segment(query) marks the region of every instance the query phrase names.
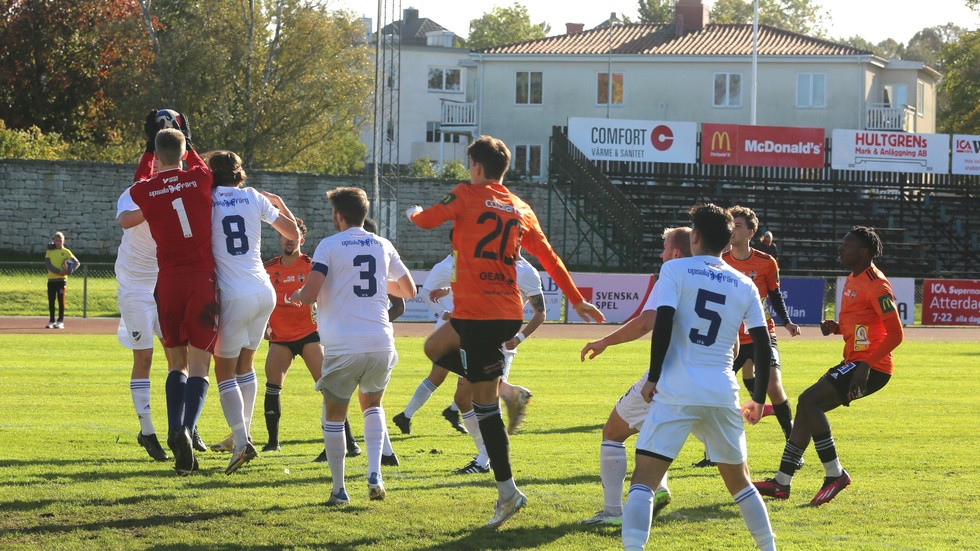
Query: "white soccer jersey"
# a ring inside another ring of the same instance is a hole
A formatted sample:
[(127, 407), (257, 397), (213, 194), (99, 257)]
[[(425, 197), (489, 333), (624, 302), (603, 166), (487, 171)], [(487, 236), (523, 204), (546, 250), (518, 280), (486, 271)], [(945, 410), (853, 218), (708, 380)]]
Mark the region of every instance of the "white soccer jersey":
[(321, 342), (327, 355), (390, 351), (394, 350), (393, 327), (387, 316), (388, 303), (387, 288), (388, 281), (395, 281), (409, 273), (394, 247), (387, 239), (368, 232), (360, 227), (354, 227), (321, 240), (313, 256), (314, 270), (326, 268), (325, 280), (317, 298), (317, 323)]
[(543, 294), (543, 290), (540, 275), (536, 269), (526, 260), (523, 257), (519, 257), (516, 263), (516, 273), (518, 286), (522, 296), (525, 300), (529, 297)]
[(714, 256), (697, 256), (669, 261), (664, 264), (655, 287), (658, 306), (669, 306), (675, 309), (671, 341), (653, 400), (673, 405), (738, 406), (738, 384), (732, 369), (734, 344), (737, 340), (740, 325), (744, 321), (747, 328), (765, 327), (765, 320), (756, 288), (750, 279)]
[(214, 256), (218, 286), (222, 298), (233, 298), (254, 294), (267, 289), (273, 289), (267, 272), (264, 267), (260, 250), (261, 222), (274, 223), (280, 214), (270, 201), (252, 187), (237, 188), (220, 186), (212, 190), (212, 249)]
[[(115, 263), (115, 273), (120, 294), (137, 293), (153, 293), (157, 282), (158, 270), (156, 255), (156, 244), (152, 237), (147, 223), (144, 222), (134, 227), (125, 229), (117, 254), (117, 259)], [(117, 218), (125, 212), (140, 210), (132, 199), (129, 187), (120, 196), (117, 203)]]
[(453, 297), (452, 293), (440, 299), (439, 303), (430, 302), (429, 295), (432, 290), (450, 287), (453, 275), (454, 267), (454, 260), (451, 254), (434, 266), (426, 278), (420, 293), (424, 301), (434, 312), (438, 324), (442, 317), (443, 311), (453, 311)]

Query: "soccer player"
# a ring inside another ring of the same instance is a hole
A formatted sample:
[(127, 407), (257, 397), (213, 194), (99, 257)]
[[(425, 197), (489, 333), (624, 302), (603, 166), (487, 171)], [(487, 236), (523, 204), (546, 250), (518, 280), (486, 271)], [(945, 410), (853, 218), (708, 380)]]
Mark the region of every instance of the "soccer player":
[[(191, 132), (185, 116), (181, 116), (178, 129), (162, 129), (150, 140), (137, 168), (134, 185), (130, 189), (131, 197), (145, 218), (157, 247), (158, 278), (156, 290), (158, 310), (164, 345), (175, 368), (169, 372), (167, 383), (168, 416), (175, 430), (168, 436), (168, 445), (175, 455), (175, 471), (184, 477), (197, 467), (191, 438), (207, 394), (209, 366), (216, 339), (218, 306), (215, 286), (214, 259), (211, 249), (211, 172), (191, 145)], [(146, 120), (146, 129), (156, 128), (156, 111), (151, 111)], [(159, 171), (153, 172), (154, 156), (159, 160)], [(188, 170), (182, 170), (181, 163), (186, 158)], [(188, 376), (184, 375), (183, 366), (187, 366)]]
[[(638, 433), (650, 408), (649, 404), (640, 394), (649, 374), (645, 374), (625, 392), (612, 410), (603, 428), (600, 452), (600, 477), (603, 489), (604, 507), (591, 518), (581, 521), (582, 524), (609, 524), (616, 525), (622, 523), (622, 499), (627, 467), (627, 453), (624, 443), (631, 436)], [(652, 292), (640, 314), (613, 332), (599, 340), (587, 343), (581, 352), (580, 358), (582, 362), (600, 355), (610, 346), (637, 340), (652, 331), (656, 317), (656, 307)], [(667, 228), (663, 234), (664, 246), (660, 259), (665, 263), (676, 258), (686, 258), (691, 256), (690, 227)], [(666, 473), (655, 491), (655, 504), (652, 514), (653, 518), (671, 502)]]
[(640, 395), (652, 403), (636, 442), (636, 465), (623, 514), (622, 541), (625, 550), (642, 549), (647, 542), (655, 499), (651, 486), (659, 482), (691, 433), (704, 442), (758, 547), (767, 550), (775, 550), (774, 536), (763, 499), (750, 481), (746, 458), (745, 434), (738, 402), (738, 386), (732, 366), (734, 345), (743, 320), (757, 345), (754, 358), (760, 382), (742, 414), (752, 424), (762, 416), (771, 350), (768, 341), (768, 332), (757, 291), (749, 279), (723, 262), (720, 255), (731, 239), (733, 224), (730, 213), (715, 205), (698, 204), (690, 210), (692, 225), (691, 241), (692, 257), (673, 260), (664, 264), (653, 292), (657, 310), (651, 342), (650, 370)]
[(811, 438), (826, 473), (823, 486), (811, 501), (811, 506), (827, 503), (850, 484), (851, 479), (840, 463), (826, 412), (877, 392), (887, 384), (893, 372), (892, 352), (905, 338), (890, 283), (873, 262), (883, 251), (881, 240), (873, 228), (854, 225), (844, 238), (838, 249), (841, 264), (851, 272), (845, 282), (837, 321), (825, 320), (820, 324), (823, 335), (838, 334), (844, 337), (843, 361), (832, 368), (814, 384), (803, 392), (798, 399), (796, 423), (785, 447), (778, 471), (774, 478), (754, 483), (762, 495), (782, 499), (789, 498), (792, 479)]
[[(722, 255), (722, 260), (751, 279), (757, 288), (762, 301), (772, 346), (771, 367), (774, 372), (770, 374), (767, 392), (773, 406), (773, 411), (784, 434), (784, 438), (788, 439), (793, 426), (791, 406), (782, 385), (780, 359), (775, 331), (775, 323), (765, 306), (766, 302), (771, 305), (792, 338), (801, 335), (801, 330), (789, 317), (785, 302), (779, 288), (779, 269), (776, 260), (771, 256), (750, 247), (750, 242), (758, 227), (759, 219), (750, 208), (735, 205), (728, 210), (735, 222), (731, 242), (732, 248)], [(733, 367), (736, 373), (744, 367), (743, 381), (750, 394), (754, 391), (754, 366), (751, 362), (754, 355), (754, 345), (750, 335), (743, 330), (739, 333), (740, 350), (734, 361)]]
[[(65, 238), (63, 232), (56, 232), (46, 251), (45, 260), (47, 271), (47, 293), (49, 308), (49, 322), (45, 327), (49, 329), (64, 329), (65, 298), (68, 275), (74, 271), (80, 264), (78, 260), (69, 249), (64, 247)], [(64, 263), (72, 259), (74, 268), (68, 270)], [(58, 306), (58, 317), (55, 321), (55, 305), (56, 299)]]
[(425, 210), (418, 206), (410, 207), (407, 212), (409, 219), (422, 229), (432, 229), (447, 221), (453, 221), (453, 254), (456, 259), (455, 279), (452, 284), (454, 309), (450, 323), (459, 337), (461, 351), (449, 354), (437, 363), (467, 378), (471, 386), (473, 405), (488, 452), (498, 489), (495, 513), (486, 526), (498, 528), (527, 504), (526, 497), (518, 489), (511, 472), (509, 442), (499, 409), (498, 381), (503, 371), (502, 343), (514, 339), (523, 322), (523, 304), (516, 281), (516, 261), (522, 247), (537, 258), (568, 298), (569, 302), (582, 318), (602, 322), (605, 318), (595, 306), (585, 301), (561, 260), (552, 249), (530, 207), (503, 185), (503, 178), (510, 165), (511, 153), (502, 141), (489, 136), (482, 136), (467, 147), (471, 183), (458, 185), (438, 203)]
[(300, 236), (294, 217), (281, 198), (274, 194), (245, 187), (246, 174), (238, 155), (229, 151), (214, 151), (207, 154), (207, 163), (213, 177), (212, 202), (212, 247), (220, 296), (219, 324), (217, 342), (214, 350), (215, 370), (223, 412), (234, 436), (234, 450), (225, 474), (230, 475), (257, 455), (250, 436), (250, 428), (257, 392), (256, 376), (253, 365), (254, 354), (264, 335), (268, 321), (276, 304), (276, 293), (261, 260), (261, 223), (268, 222), (283, 238), (297, 240)]
[(364, 417), (364, 437), (368, 460), (367, 478), (369, 500), (383, 500), (386, 494), (381, 473), (381, 457), (386, 429), (382, 400), (393, 367), (397, 362), (392, 325), (388, 318), (388, 293), (407, 299), (415, 298), (416, 287), (410, 273), (389, 241), (362, 228), (370, 204), (363, 189), (341, 186), (326, 193), (332, 207), (332, 221), (337, 233), (321, 241), (313, 256), (313, 267), (303, 288), (294, 292), (290, 300), (306, 304), (316, 301), (318, 305), (317, 321), (324, 354), (322, 374), (315, 387), (325, 396), (326, 420), (323, 427), (325, 448), (333, 484), (327, 505), (345, 505), (350, 502), (344, 481), (346, 447), (343, 426), (351, 396), (356, 388)]

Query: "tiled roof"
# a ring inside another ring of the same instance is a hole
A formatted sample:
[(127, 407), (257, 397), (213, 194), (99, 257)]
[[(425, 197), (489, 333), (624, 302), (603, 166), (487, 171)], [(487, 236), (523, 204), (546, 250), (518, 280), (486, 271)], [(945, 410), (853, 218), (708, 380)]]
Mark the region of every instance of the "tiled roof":
[(404, 44), (427, 45), (427, 39), (426, 33), (434, 31), (443, 31), (448, 30), (429, 18), (417, 18), (406, 21), (401, 20), (388, 24), (381, 29), (381, 34), (386, 35), (395, 34), (400, 25), (404, 25), (401, 31), (401, 42)]
[[(491, 47), (478, 51), (489, 54), (584, 55), (594, 54), (687, 55), (751, 55), (753, 28), (750, 24), (710, 24), (699, 30), (689, 30), (681, 36), (675, 36), (675, 24), (633, 23), (613, 26), (611, 31), (605, 26), (578, 33), (561, 35), (517, 43)], [(759, 56), (817, 55), (824, 56), (871, 55), (868, 51), (764, 25), (759, 25)]]

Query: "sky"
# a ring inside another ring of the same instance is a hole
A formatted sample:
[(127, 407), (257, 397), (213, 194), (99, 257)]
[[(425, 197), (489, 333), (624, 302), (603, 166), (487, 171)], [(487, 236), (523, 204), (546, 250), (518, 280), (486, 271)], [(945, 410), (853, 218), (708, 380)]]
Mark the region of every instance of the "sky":
[[(858, 35), (876, 44), (889, 37), (906, 44), (920, 29), (952, 22), (969, 30), (976, 30), (980, 24), (980, 15), (966, 8), (965, 0), (812, 0), (830, 14), (829, 37), (834, 38), (847, 38)], [(546, 22), (551, 26), (551, 35), (565, 34), (565, 22), (584, 23), (587, 30), (608, 19), (611, 11), (637, 20), (637, 0), (581, 0), (574, 3), (574, 10), (569, 9), (573, 4), (567, 0), (499, 0), (490, 2), (467, 0), (401, 0), (401, 8), (418, 8), (421, 17), (426, 17), (461, 36), (467, 36), (469, 29), (469, 21), (481, 17), (495, 6), (508, 7), (517, 2), (527, 7), (533, 23)], [(350, 9), (361, 15), (377, 19), (378, 0), (334, 0), (333, 7), (340, 9)], [(398, 0), (383, 0), (389, 13)], [(713, 2), (705, 0), (705, 4), (710, 6)]]

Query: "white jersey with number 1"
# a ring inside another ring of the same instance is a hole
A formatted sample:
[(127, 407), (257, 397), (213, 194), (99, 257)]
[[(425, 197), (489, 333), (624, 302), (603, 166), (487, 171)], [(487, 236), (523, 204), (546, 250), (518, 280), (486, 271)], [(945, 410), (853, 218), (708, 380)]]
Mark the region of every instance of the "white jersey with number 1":
[(279, 213), (269, 200), (252, 187), (236, 188), (228, 186), (220, 186), (212, 190), (212, 247), (221, 298), (233, 298), (250, 295), (269, 289), (274, 293), (268, 274), (264, 267), (260, 252), (261, 225), (262, 221), (272, 224), (277, 220)]

